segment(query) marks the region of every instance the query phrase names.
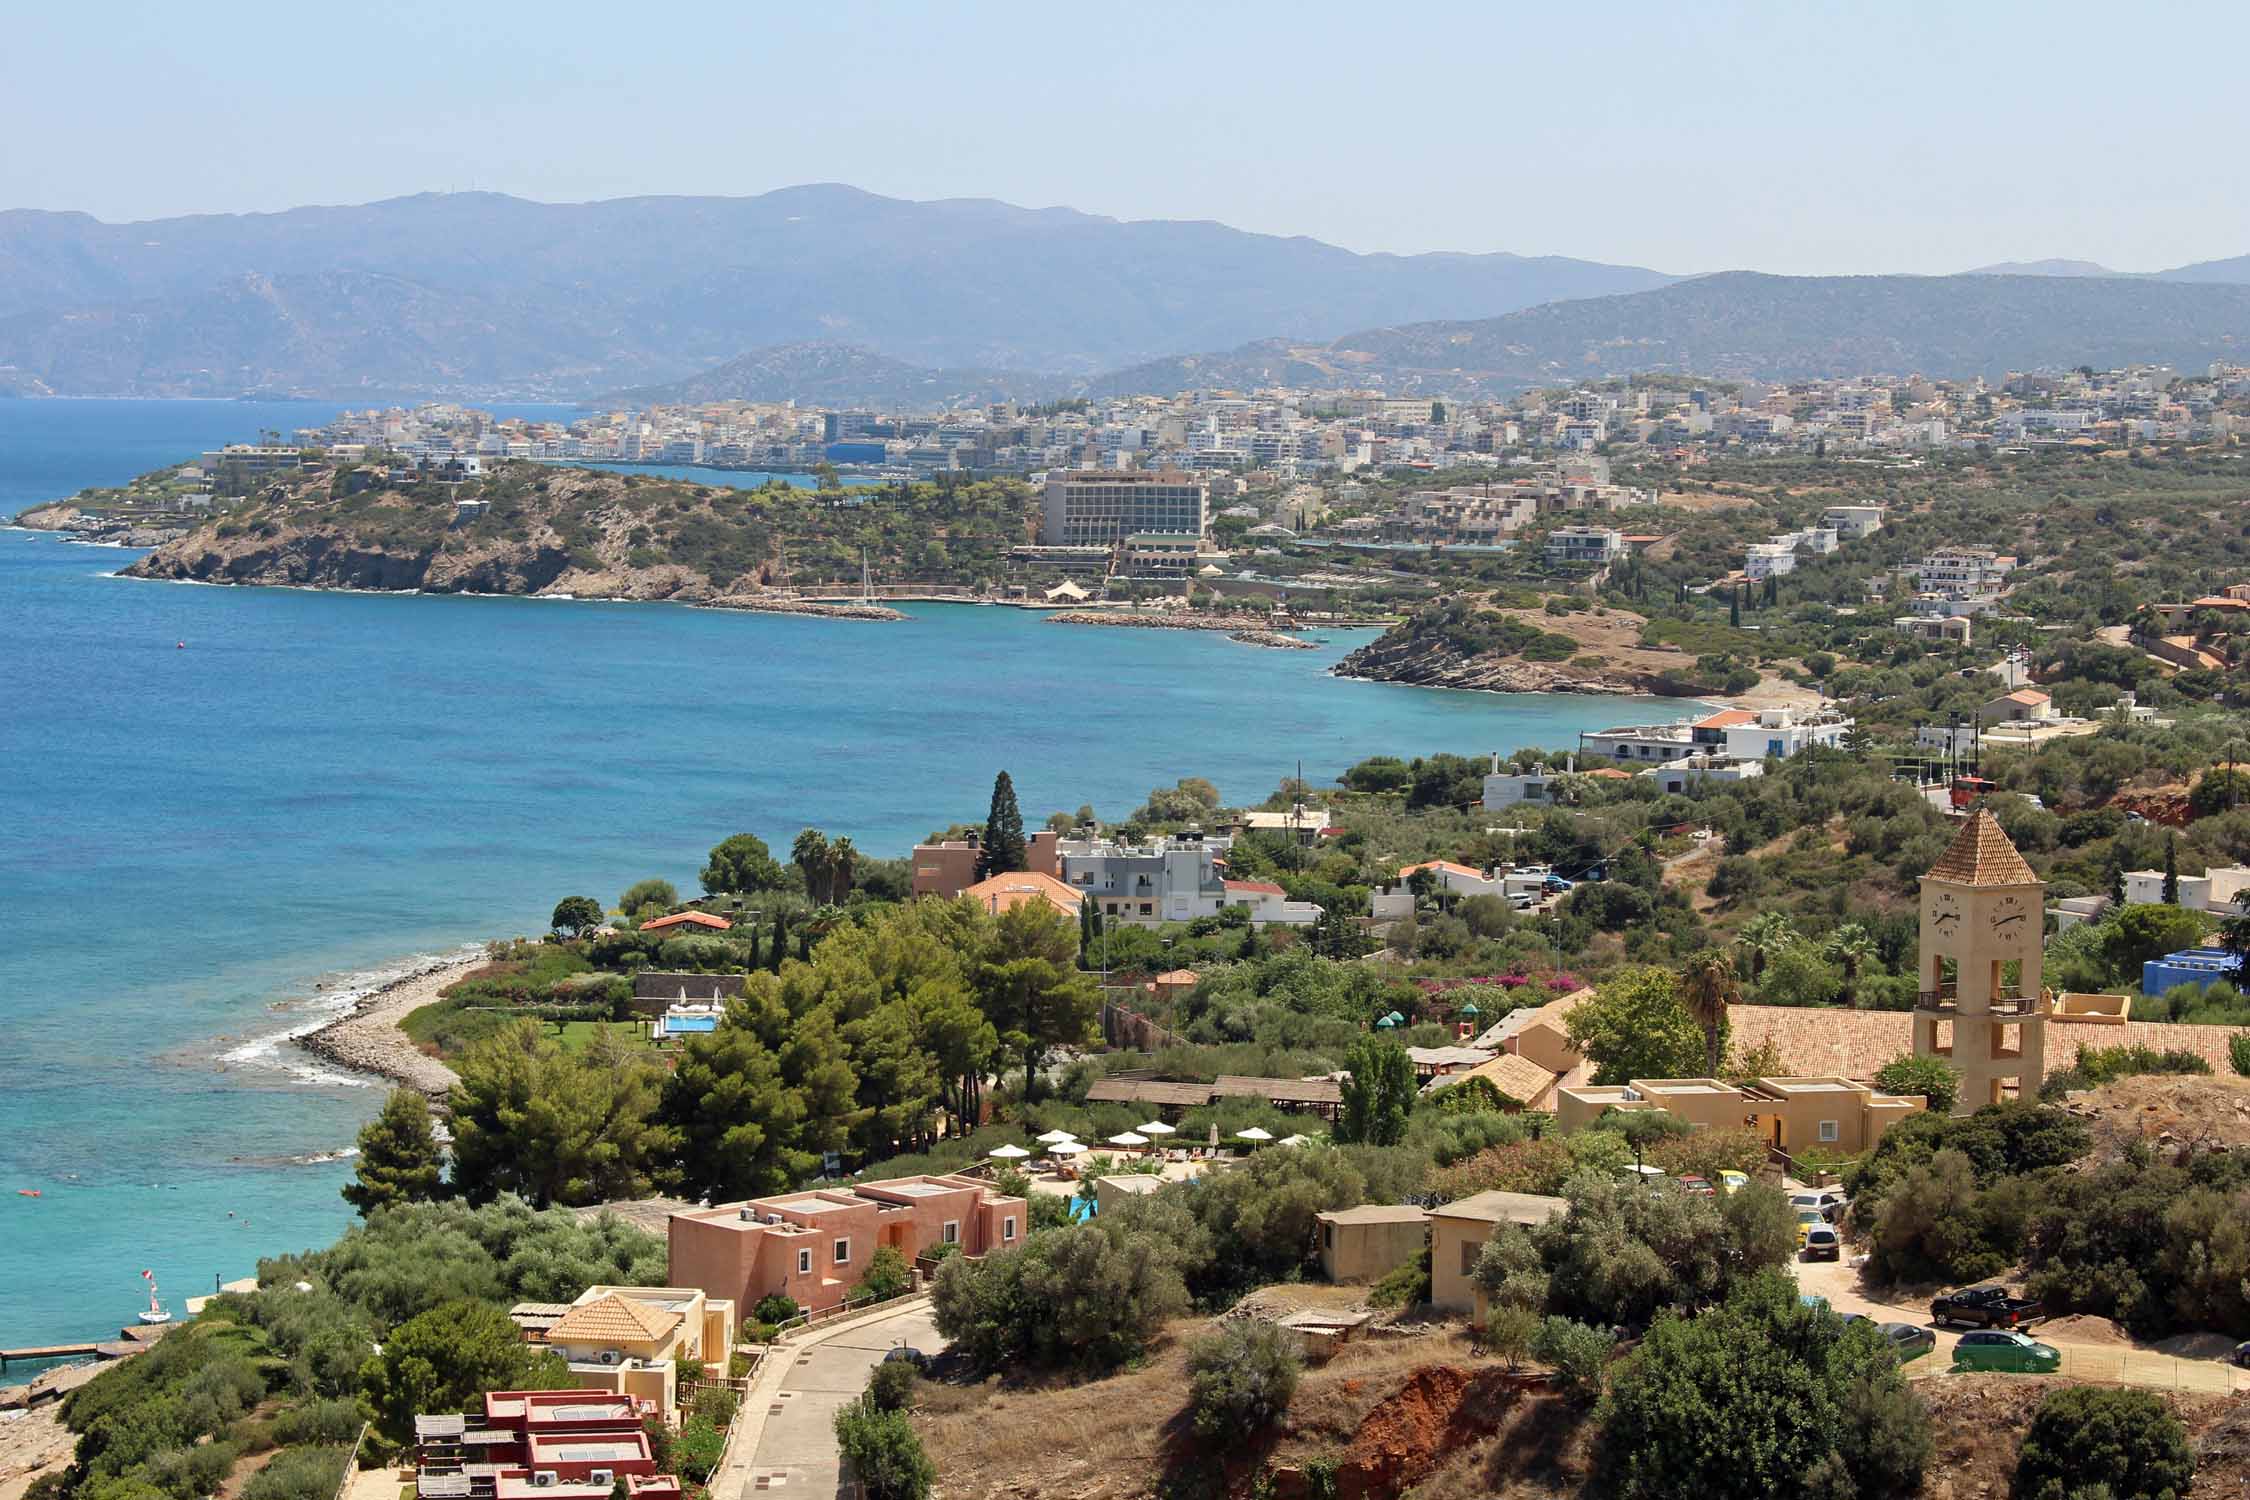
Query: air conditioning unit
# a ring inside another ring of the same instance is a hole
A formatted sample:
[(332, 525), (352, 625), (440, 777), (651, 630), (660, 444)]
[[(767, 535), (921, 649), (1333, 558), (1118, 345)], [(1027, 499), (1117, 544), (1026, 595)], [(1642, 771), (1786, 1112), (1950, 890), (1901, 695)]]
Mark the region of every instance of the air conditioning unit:
[(558, 1481), (558, 1477), (555, 1471), (533, 1471), (531, 1478), (532, 1487), (555, 1487)]
[(603, 1350), (600, 1354), (600, 1363), (607, 1365), (614, 1365), (618, 1363), (620, 1357), (618, 1351), (612, 1350)]
[(614, 1472), (609, 1469), (594, 1469), (589, 1472), (589, 1483), (600, 1486), (607, 1486), (614, 1482)]

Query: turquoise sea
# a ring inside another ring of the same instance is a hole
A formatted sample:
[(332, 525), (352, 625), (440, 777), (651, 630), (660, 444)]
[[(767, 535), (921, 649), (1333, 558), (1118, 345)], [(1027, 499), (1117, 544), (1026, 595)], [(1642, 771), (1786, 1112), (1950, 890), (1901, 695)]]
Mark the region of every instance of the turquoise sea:
[[(108, 1333), (134, 1312), (141, 1268), (154, 1268), (171, 1300), (251, 1271), (258, 1256), (328, 1242), (346, 1225), (344, 1152), (381, 1090), (316, 1066), (284, 1040), (411, 958), (540, 927), (560, 895), (614, 896), (648, 874), (691, 887), (705, 849), (743, 829), (779, 845), (816, 824), (872, 853), (900, 853), (935, 826), (982, 815), (995, 770), (1010, 769), (1031, 819), (1085, 803), (1121, 816), (1153, 786), (1200, 773), (1232, 800), (1262, 799), (1297, 763), (1323, 781), (1364, 755), (1565, 744), (1581, 729), (1676, 709), (1614, 700), (1458, 693), (1334, 680), (1324, 670), (1371, 632), (1329, 632), (1320, 652), (1266, 652), (1200, 633), (1062, 627), (1010, 608), (914, 605), (910, 621), (891, 625), (699, 611), (675, 606), (343, 594), (139, 583), (107, 576), (134, 554), (0, 530), (0, 1005), (0, 1346)], [(290, 404), (0, 401), (0, 513), (129, 475), (227, 440), (321, 420), (333, 409)]]

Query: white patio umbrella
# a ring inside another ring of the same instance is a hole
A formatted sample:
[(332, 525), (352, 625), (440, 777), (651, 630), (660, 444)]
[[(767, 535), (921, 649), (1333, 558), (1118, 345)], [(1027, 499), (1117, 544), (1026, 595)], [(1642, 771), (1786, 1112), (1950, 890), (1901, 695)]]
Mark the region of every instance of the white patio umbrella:
[(1135, 1147), (1149, 1145), (1148, 1137), (1130, 1131), (1107, 1138), (1109, 1144), (1120, 1146)]
[(1085, 1145), (1075, 1140), (1064, 1140), (1050, 1145), (1047, 1154), (1051, 1156), (1066, 1157), (1085, 1153), (1088, 1149)]
[(1278, 1140), (1277, 1145), (1287, 1147), (1299, 1146), (1311, 1143), (1314, 1138), (1301, 1134), (1294, 1134)]
[(1261, 1143), (1274, 1140), (1272, 1134), (1260, 1127), (1253, 1126), (1235, 1133), (1235, 1139)]
[(1153, 1120), (1135, 1127), (1138, 1132), (1146, 1136), (1153, 1137), (1169, 1136), (1176, 1133), (1176, 1128), (1159, 1120)]
[(987, 1153), (990, 1158), (1010, 1160), (1023, 1158), (1033, 1154), (1027, 1150), (1013, 1144), (1005, 1144)]
[(1075, 1135), (1071, 1132), (1057, 1128), (1043, 1133), (1035, 1138), (1040, 1143), (1050, 1145), (1065, 1141), (1076, 1140)]

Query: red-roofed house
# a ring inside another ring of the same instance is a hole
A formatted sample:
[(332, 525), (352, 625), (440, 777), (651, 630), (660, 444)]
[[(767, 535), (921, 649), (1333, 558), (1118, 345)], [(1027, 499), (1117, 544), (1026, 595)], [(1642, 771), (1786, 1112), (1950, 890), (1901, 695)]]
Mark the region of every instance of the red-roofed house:
[(690, 910), (654, 919), (641, 924), (639, 931), (683, 935), (696, 931), (723, 932), (731, 929), (733, 923), (729, 920), (706, 912)]
[(2026, 688), (2013, 691), (1986, 704), (1979, 712), (1984, 723), (2037, 721), (2055, 718), (2055, 708), (2049, 695), (2037, 689)]
[(1441, 889), (1466, 896), (1480, 894), (1503, 895), (1503, 881), (1498, 875), (1449, 860), (1434, 860), (1401, 868), (1399, 873), (1401, 882), (1409, 882), (1416, 873), (1427, 870)]

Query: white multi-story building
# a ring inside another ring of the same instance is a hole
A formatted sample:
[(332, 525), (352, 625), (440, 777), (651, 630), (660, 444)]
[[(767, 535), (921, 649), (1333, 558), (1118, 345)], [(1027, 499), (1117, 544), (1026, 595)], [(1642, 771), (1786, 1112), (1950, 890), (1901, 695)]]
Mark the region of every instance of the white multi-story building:
[(1821, 521), (1822, 527), (1833, 531), (1840, 541), (1854, 541), (1863, 539), (1881, 530), (1884, 523), (1885, 507), (1878, 505), (1859, 506), (1832, 506), (1824, 510)]
[(1561, 527), (1550, 533), (1545, 544), (1546, 559), (1552, 563), (1606, 565), (1623, 556), (1628, 549), (1623, 533), (1613, 528), (1581, 527)]
[(1253, 924), (1309, 925), (1318, 920), (1319, 908), (1314, 903), (1289, 901), (1281, 887), (1262, 882), (1228, 881), (1218, 871), (1216, 846), (1198, 837), (1161, 839), (1147, 846), (1122, 845), (1106, 839), (1062, 840), (1058, 846), (1064, 882), (1093, 902), (1106, 921), (1149, 927), (1214, 915), (1227, 906), (1248, 906)]
[(1954, 598), (1966, 598), (1997, 593), (2003, 586), (2016, 561), (2014, 557), (1997, 554), (1990, 549), (1948, 548), (1933, 553), (1902, 571), (1914, 578), (1919, 590)]

